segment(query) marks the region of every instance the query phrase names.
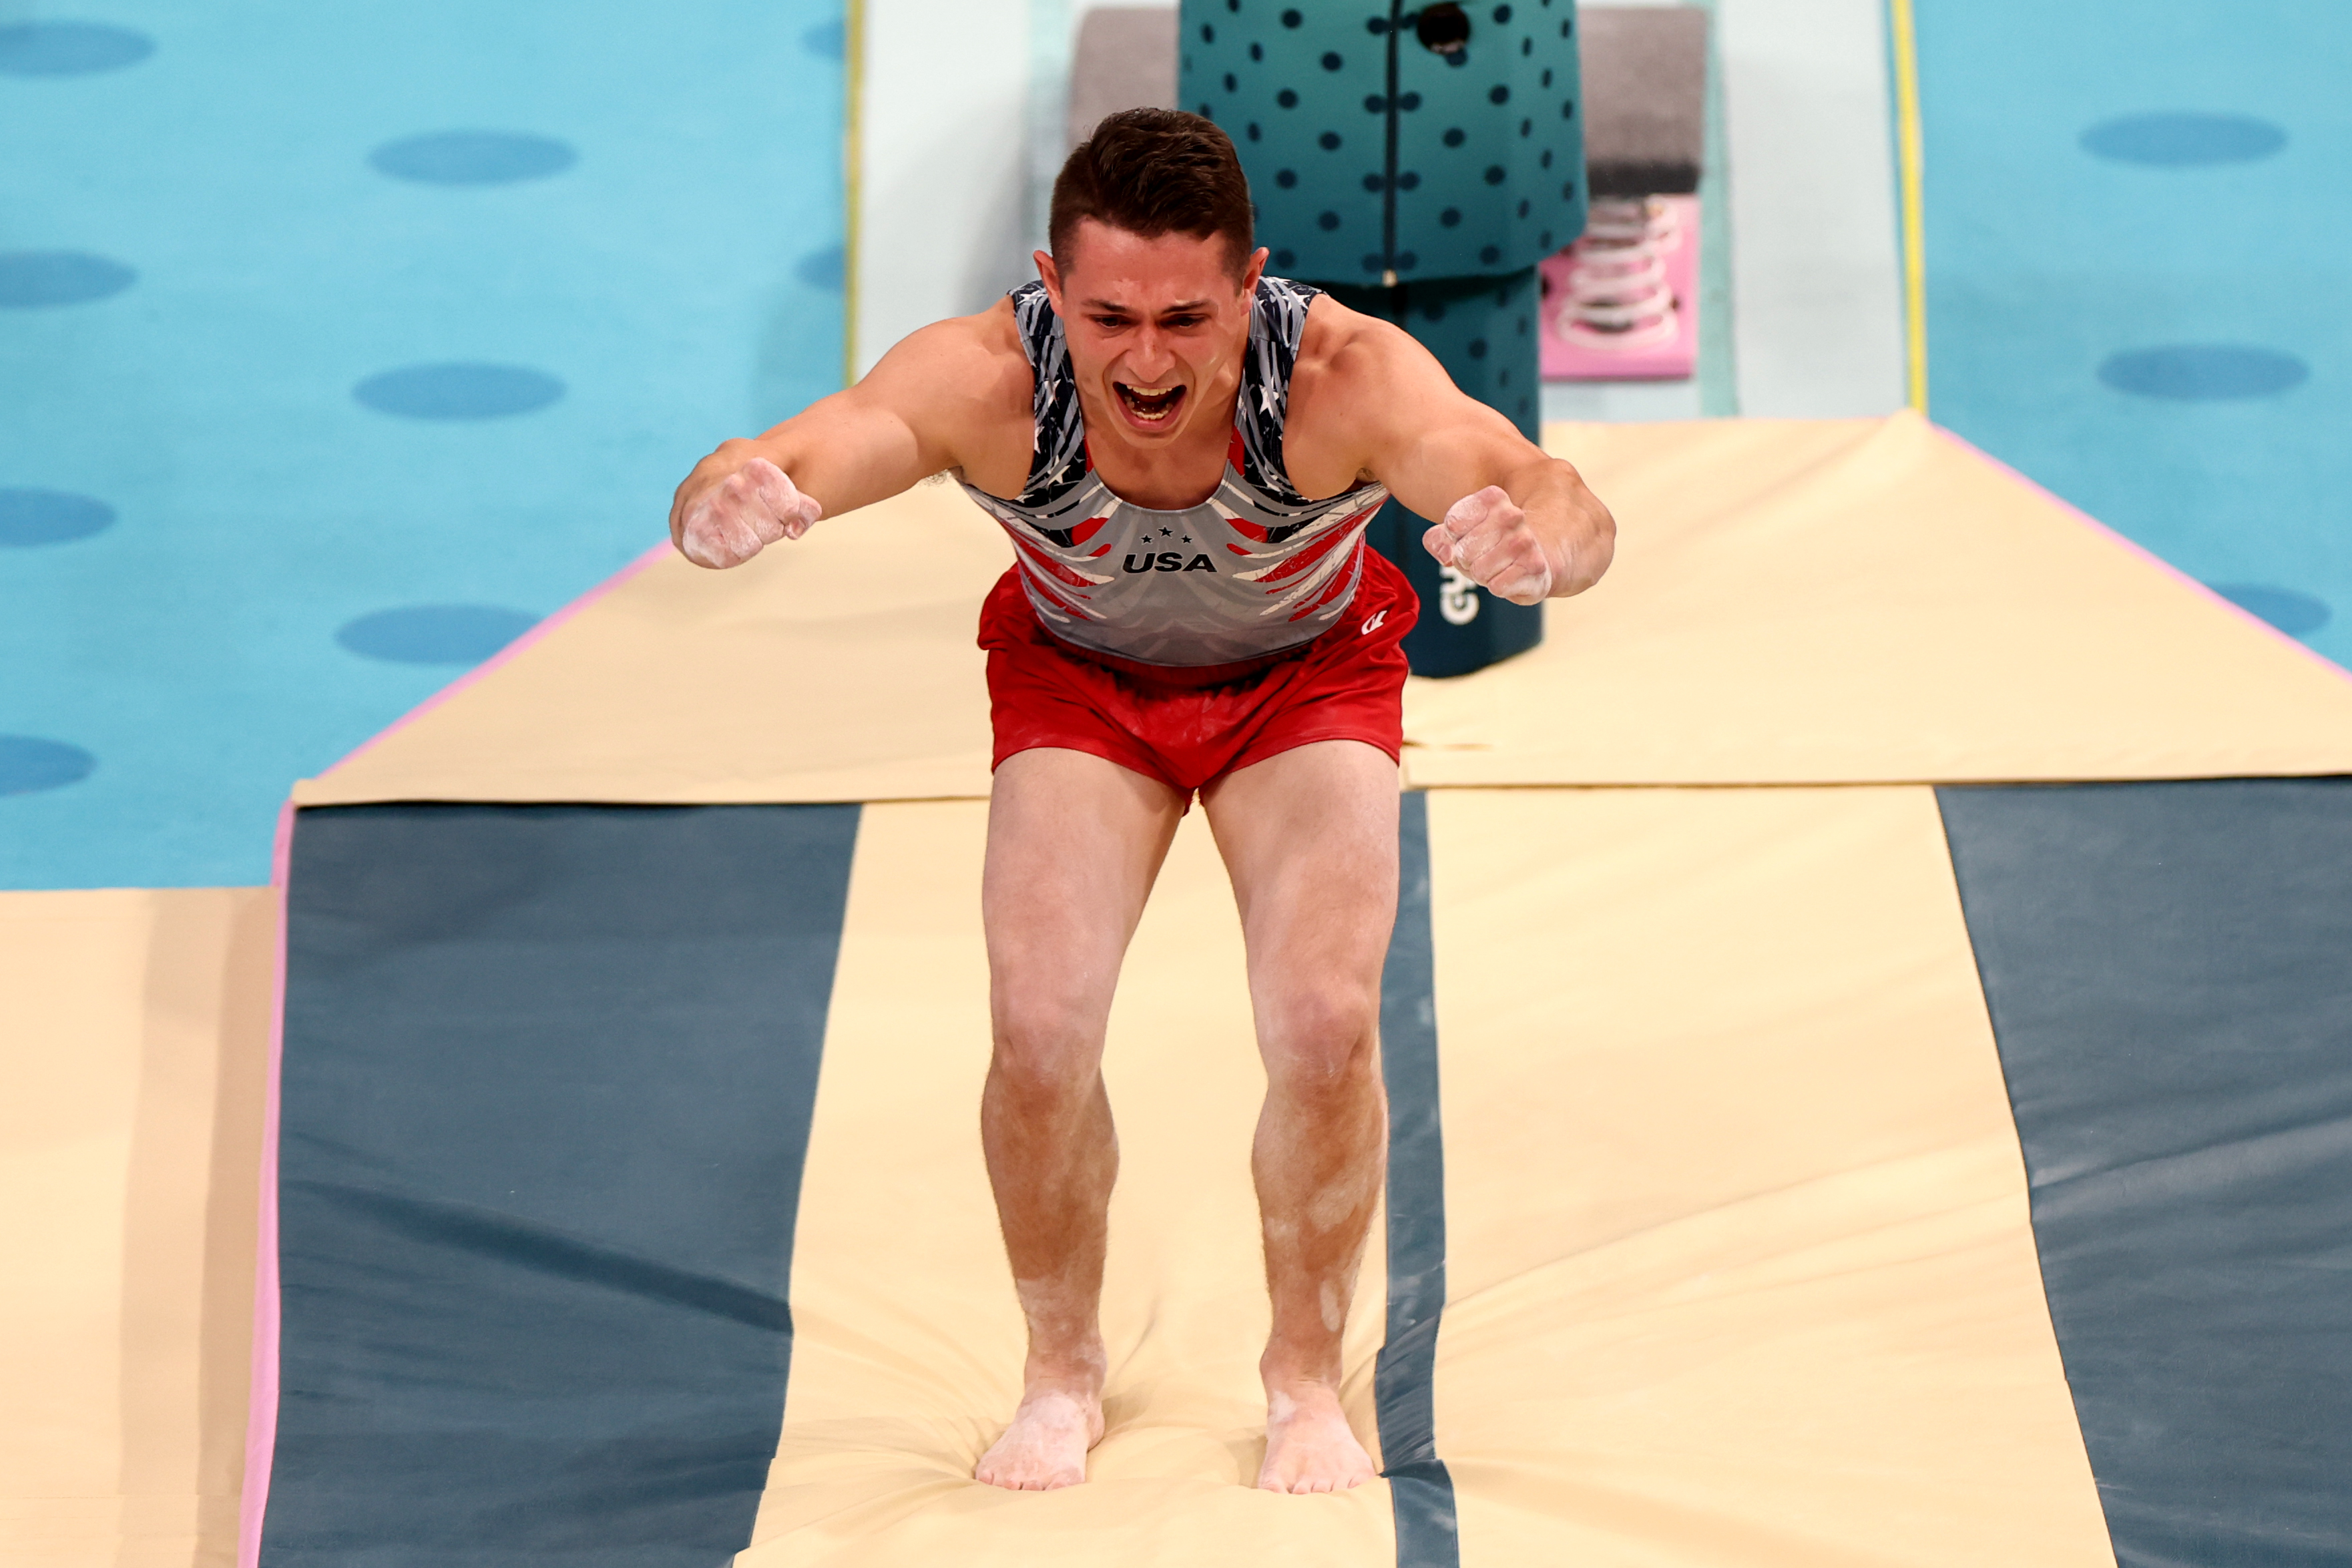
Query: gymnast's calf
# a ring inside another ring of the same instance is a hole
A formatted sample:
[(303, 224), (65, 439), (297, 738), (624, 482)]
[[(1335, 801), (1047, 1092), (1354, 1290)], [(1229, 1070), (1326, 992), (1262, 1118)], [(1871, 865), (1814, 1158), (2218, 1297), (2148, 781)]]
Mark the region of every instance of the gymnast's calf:
[(1260, 1361), (1269, 1419), (1259, 1487), (1289, 1493), (1342, 1490), (1375, 1474), (1339, 1406), (1340, 1338), (1382, 1177), (1387, 1110), (1376, 1055), (1380, 976), (1396, 905), (1401, 700), (1416, 598), (1398, 570), (1365, 545), (1366, 527), (1390, 496), (1427, 517), (1424, 549), (1490, 591), (1524, 604), (1590, 588), (1612, 558), (1614, 522), (1576, 473), (1464, 393), (1410, 336), (1305, 285), (1265, 275), (1247, 185), (1229, 140), (1209, 120), (1138, 109), (1107, 118), (1059, 172), (1038, 277), (983, 313), (925, 327), (893, 348), (862, 381), (757, 437), (725, 441), (678, 486), (671, 515), (673, 541), (697, 565), (720, 569), (945, 471), (1012, 537), (1014, 559), (981, 612), (995, 739), (982, 893), (994, 1040), (980, 1114), (985, 1157), (1028, 1341), (1023, 1399), (974, 1476), (1008, 1490), (1078, 1484), (1104, 1428), (1098, 1307), (1118, 1145), (1099, 1062), (1118, 972), (1178, 822), (1197, 793), (1234, 890), (1267, 1092), (1251, 1152), (1274, 1327)]

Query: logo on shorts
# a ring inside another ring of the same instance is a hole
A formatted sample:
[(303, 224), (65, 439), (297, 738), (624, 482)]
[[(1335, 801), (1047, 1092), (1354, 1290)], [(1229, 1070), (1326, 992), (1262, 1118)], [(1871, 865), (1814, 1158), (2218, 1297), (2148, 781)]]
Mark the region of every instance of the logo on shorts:
[(1375, 613), (1365, 621), (1359, 634), (1369, 634), (1385, 622), (1388, 612), (1385, 609)]

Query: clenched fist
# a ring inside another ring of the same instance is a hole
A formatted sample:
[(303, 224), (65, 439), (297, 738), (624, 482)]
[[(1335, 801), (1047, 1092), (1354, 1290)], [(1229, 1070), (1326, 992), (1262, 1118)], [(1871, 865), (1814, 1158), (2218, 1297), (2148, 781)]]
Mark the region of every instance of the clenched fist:
[(1442, 520), (1424, 532), (1423, 545), (1441, 565), (1451, 566), (1492, 592), (1519, 604), (1536, 604), (1569, 576), (1565, 547), (1548, 544), (1528, 522), (1524, 512), (1499, 486), (1489, 486), (1454, 502)]
[(740, 565), (771, 543), (802, 537), (823, 513), (819, 502), (799, 491), (773, 462), (757, 457), (690, 498), (681, 496), (682, 515), (677, 534), (678, 549), (691, 561), (705, 568), (722, 569)]

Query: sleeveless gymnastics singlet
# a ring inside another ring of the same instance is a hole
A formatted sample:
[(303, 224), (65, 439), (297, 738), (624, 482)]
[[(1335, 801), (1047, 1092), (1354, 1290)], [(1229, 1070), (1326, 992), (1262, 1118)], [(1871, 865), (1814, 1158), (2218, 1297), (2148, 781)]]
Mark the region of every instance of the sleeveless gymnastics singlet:
[(1341, 620), (1363, 573), (1364, 528), (1389, 497), (1379, 484), (1363, 484), (1328, 499), (1307, 500), (1292, 486), (1284, 465), (1283, 436), (1290, 380), (1314, 288), (1284, 278), (1262, 277), (1255, 298), (1225, 472), (1215, 492), (1200, 506), (1160, 511), (1131, 505), (1114, 495), (1092, 468), (1063, 329), (1041, 282), (1013, 291), (1015, 317), (1034, 374), (1034, 437), (1031, 472), (1019, 498), (994, 497), (958, 477), (968, 496), (1003, 525), (1014, 543), (1021, 583), (1041, 623), (1076, 647), (1143, 664), (1193, 667), (1243, 662), (1303, 645)]

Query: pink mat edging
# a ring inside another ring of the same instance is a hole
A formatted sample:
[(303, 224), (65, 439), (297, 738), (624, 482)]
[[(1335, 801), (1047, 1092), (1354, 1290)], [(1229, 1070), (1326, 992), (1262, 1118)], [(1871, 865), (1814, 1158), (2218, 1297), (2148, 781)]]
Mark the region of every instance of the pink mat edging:
[(280, 1107), (279, 1084), (283, 1046), (287, 966), (287, 908), (294, 808), (290, 800), (281, 807), (274, 841), (271, 882), (278, 915), (273, 983), (272, 1021), (266, 1082), (266, 1103), (260, 1166), (249, 1397), (237, 1559), (239, 1568), (257, 1568), (272, 1468), (279, 1386), (278, 1354), (280, 1323), (278, 1191)]
[(667, 540), (652, 547), (612, 576), (553, 612), (481, 664), (455, 680), (331, 766), (329, 771), (349, 765), (515, 660), (585, 610), (650, 569), (674, 549)]
[[(239, 1520), (238, 1568), (257, 1568), (272, 1471), (279, 1394), (280, 1291), (279, 1286), (278, 1175), (280, 1137), (280, 1087), (285, 1021), (288, 935), (287, 909), (295, 806), (290, 800), (280, 808), (274, 841), (271, 882), (278, 915), (260, 1171), (248, 1413)], [(337, 768), (350, 763), (509, 664), (589, 607), (650, 569), (674, 548), (667, 540), (652, 547), (612, 576), (547, 617), (490, 659), (447, 685), (334, 764)]]
[(2056, 506), (2081, 525), (2103, 536), (2116, 546), (2186, 586), (2203, 598), (2339, 677), (2352, 681), (2352, 672), (2231, 601), (2201, 581), (2120, 533), (1957, 434), (1930, 421), (1929, 427), (1936, 434)]

